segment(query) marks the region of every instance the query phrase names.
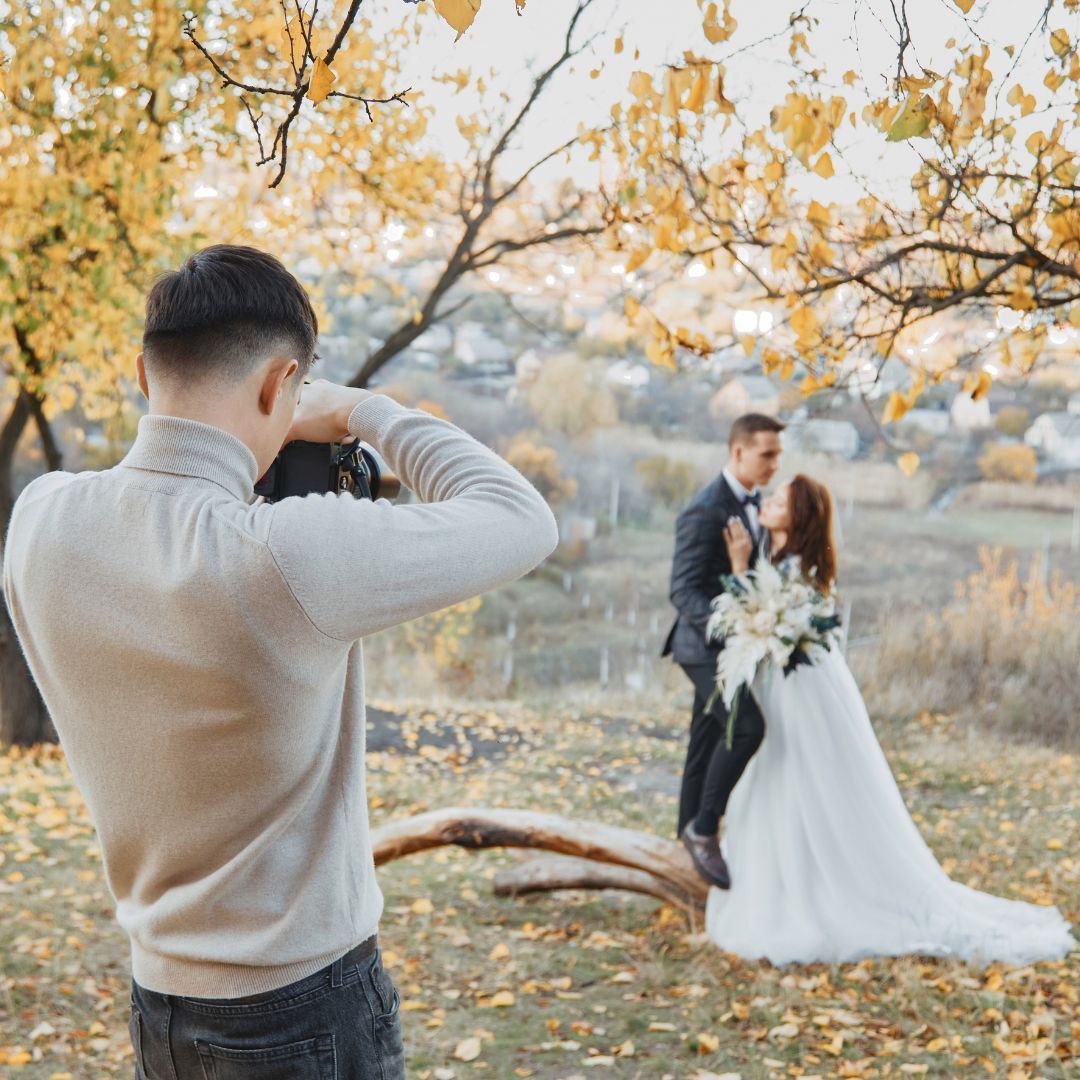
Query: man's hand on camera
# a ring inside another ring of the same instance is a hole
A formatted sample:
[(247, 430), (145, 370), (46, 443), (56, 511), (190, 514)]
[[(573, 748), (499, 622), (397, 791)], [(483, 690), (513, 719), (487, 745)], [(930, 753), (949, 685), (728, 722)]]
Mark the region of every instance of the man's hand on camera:
[(327, 443), (352, 439), (347, 426), (349, 415), (358, 403), (373, 394), (368, 390), (340, 385), (324, 379), (315, 379), (303, 385), (292, 423), (284, 442), (299, 441)]

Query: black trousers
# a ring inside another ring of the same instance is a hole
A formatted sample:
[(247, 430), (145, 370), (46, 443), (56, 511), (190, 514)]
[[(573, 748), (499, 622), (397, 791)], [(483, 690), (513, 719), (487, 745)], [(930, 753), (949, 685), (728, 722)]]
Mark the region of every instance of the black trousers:
[(689, 820), (695, 820), (695, 830), (703, 835), (713, 835), (725, 810), (732, 790), (761, 743), (765, 733), (764, 717), (752, 695), (744, 694), (735, 718), (732, 749), (728, 750), (725, 741), (727, 714), (722, 702), (717, 701), (712, 712), (705, 713), (705, 705), (715, 686), (715, 663), (680, 664), (695, 688), (689, 742), (681, 786), (677, 835)]

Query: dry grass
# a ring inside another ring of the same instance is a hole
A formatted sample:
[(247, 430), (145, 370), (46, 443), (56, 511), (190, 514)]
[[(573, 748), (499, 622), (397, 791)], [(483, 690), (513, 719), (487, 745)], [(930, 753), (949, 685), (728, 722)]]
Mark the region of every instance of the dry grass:
[(929, 710), (952, 713), (1012, 737), (1071, 750), (1080, 749), (1080, 679), (1076, 668), (1080, 650), (1080, 593), (1074, 585), (1057, 577), (1044, 583), (1040, 556), (1032, 556), (1025, 576), (1015, 558), (1007, 560), (1000, 549), (981, 550), (981, 567), (958, 586), (955, 597), (938, 615), (883, 618), (879, 645), (870, 656), (859, 657), (860, 681), (872, 710), (889, 716), (910, 713), (910, 703), (916, 700)]
[[(588, 1080), (693, 1080), (730, 1073), (747, 1080), (803, 1078), (1065, 1080), (1080, 1063), (1080, 949), (1063, 961), (1014, 968), (913, 957), (779, 969), (719, 952), (677, 913), (645, 897), (576, 892), (514, 900), (491, 896), (490, 877), (513, 858), (508, 853), (439, 850), (394, 862), (378, 872), (387, 902), (381, 932), (387, 963), (402, 995), (410, 1077), (416, 1080)], [(115, 924), (90, 823), (59, 749), (0, 754), (1, 851), (5, 859), (0, 876), (0, 1076), (7, 1080), (98, 1080), (133, 1075), (127, 1032), (128, 945)], [(404, 714), (397, 727), (373, 730), (368, 782), (374, 823), (450, 804), (535, 807), (671, 836), (687, 720), (685, 704), (668, 696), (561, 701), (554, 695), (542, 706), (496, 704), (432, 708), (426, 699), (371, 701)], [(1005, 896), (1061, 905), (1074, 924), (1080, 917), (1075, 804), (1078, 758), (1057, 751), (1013, 745), (927, 714), (912, 722), (879, 725), (879, 735), (904, 796), (924, 836), (953, 879)], [(461, 1061), (457, 1049), (473, 1038), (481, 1042), (477, 1059)]]

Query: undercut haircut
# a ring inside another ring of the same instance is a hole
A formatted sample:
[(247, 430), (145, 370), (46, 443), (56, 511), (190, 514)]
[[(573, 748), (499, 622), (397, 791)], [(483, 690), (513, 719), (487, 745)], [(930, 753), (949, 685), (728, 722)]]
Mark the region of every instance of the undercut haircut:
[(272, 354), (298, 361), (293, 386), (304, 380), (316, 358), (318, 322), (306, 290), (275, 256), (251, 247), (221, 244), (207, 247), (192, 254), (179, 269), (164, 273), (154, 283), (147, 297), (143, 338), (144, 361), (150, 380), (160, 380), (174, 389), (197, 384), (232, 386), (241, 382)]
[(787, 426), (775, 418), (759, 413), (749, 413), (736, 418), (729, 432), (728, 441), (729, 448), (739, 445), (750, 445), (755, 435), (761, 432), (780, 434)]

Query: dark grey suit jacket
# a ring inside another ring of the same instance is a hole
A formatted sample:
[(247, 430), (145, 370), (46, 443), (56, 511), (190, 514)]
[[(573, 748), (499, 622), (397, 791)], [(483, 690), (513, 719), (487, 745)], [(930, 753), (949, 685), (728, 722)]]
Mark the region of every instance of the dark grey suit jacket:
[[(674, 661), (681, 664), (715, 663), (721, 646), (705, 640), (705, 625), (712, 611), (711, 600), (723, 590), (720, 578), (732, 571), (723, 533), (731, 516), (738, 516), (751, 534), (750, 523), (744, 508), (721, 473), (708, 485), (696, 494), (678, 515), (669, 596), (678, 613), (665, 642), (661, 656), (671, 654)], [(754, 565), (758, 556), (758, 545), (754, 547), (750, 566)], [(768, 531), (761, 538), (767, 547)]]

